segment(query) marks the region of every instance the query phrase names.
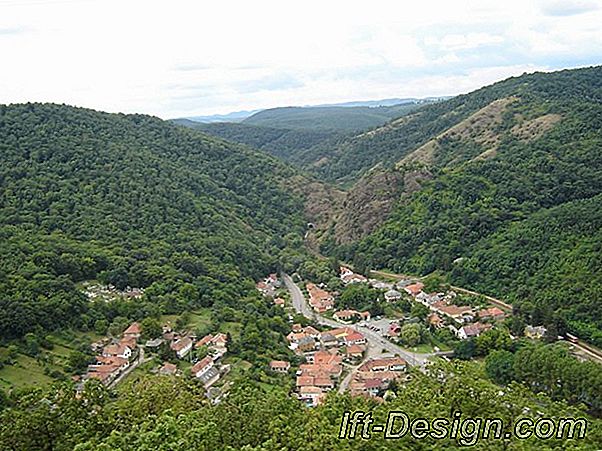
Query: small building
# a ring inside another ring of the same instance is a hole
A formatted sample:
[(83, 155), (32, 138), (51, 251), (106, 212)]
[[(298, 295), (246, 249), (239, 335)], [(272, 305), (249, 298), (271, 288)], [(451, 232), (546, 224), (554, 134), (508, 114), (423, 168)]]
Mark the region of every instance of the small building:
[(155, 349), (159, 348), (164, 342), (165, 341), (161, 338), (157, 338), (155, 339), (149, 340), (145, 343), (145, 347), (152, 350)]
[(482, 333), (492, 328), (491, 324), (479, 323), (474, 323), (472, 324), (466, 325), (460, 328), (457, 333), (458, 338), (464, 340), (469, 338), (473, 338), (477, 337)]
[(190, 337), (184, 337), (177, 340), (170, 345), (171, 349), (176, 352), (177, 358), (183, 358), (192, 350), (193, 343)]
[(431, 313), (427, 318), (428, 325), (436, 329), (439, 329), (444, 327), (444, 322), (442, 318), (436, 313)]
[(276, 360), (272, 360), (269, 365), (271, 371), (272, 371), (280, 373), (287, 373), (289, 370), (291, 365), (288, 361)]
[(388, 302), (394, 302), (400, 300), (402, 296), (400, 292), (396, 290), (392, 289), (389, 289), (385, 294), (385, 300)]
[(166, 362), (160, 367), (159, 372), (159, 374), (164, 375), (173, 375), (177, 374), (177, 366), (174, 364), (167, 362)]
[(547, 329), (543, 326), (535, 326), (527, 325), (524, 330), (524, 334), (527, 338), (536, 339), (541, 339), (546, 335), (547, 331)]
[(141, 327), (139, 323), (138, 322), (134, 322), (123, 332), (123, 336), (126, 337), (130, 337), (136, 339), (140, 338), (141, 334)]
[(112, 344), (104, 347), (102, 355), (106, 357), (119, 357), (123, 358), (128, 359), (132, 356), (132, 349), (128, 346), (124, 344), (116, 343), (118, 344)]
[(206, 356), (194, 365), (191, 370), (191, 374), (195, 377), (199, 378), (207, 371), (214, 366), (214, 361), (210, 356)]

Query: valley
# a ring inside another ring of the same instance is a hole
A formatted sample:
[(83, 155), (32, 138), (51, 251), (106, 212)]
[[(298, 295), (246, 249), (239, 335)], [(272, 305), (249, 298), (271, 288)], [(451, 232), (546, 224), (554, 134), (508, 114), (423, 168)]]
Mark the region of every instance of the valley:
[[(418, 416), (437, 417), (457, 410), (472, 416), (500, 415), (508, 423), (527, 414), (585, 417), (591, 426), (587, 440), (576, 444), (560, 437), (541, 448), (539, 440), (482, 441), (479, 449), (588, 449), (601, 442), (602, 271), (599, 262), (602, 251), (602, 67), (594, 67), (513, 77), (460, 96), (388, 104), (278, 108), (254, 112), (238, 122), (167, 121), (140, 114), (114, 114), (50, 103), (0, 104), (0, 447), (4, 449), (160, 449), (167, 429), (168, 449), (303, 449), (337, 449), (337, 421), (345, 411), (367, 409), (382, 417), (391, 409), (407, 410)], [(424, 450), (440, 445), (457, 450), (456, 441), (427, 439)], [(383, 449), (388, 443), (375, 440), (371, 449)], [(55, 439), (59, 446), (42, 447)]]

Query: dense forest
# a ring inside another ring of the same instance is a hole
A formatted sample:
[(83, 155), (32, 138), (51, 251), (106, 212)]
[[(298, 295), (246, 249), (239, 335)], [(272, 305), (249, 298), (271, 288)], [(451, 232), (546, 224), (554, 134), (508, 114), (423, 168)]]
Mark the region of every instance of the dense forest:
[(275, 128), (298, 130), (329, 131), (351, 132), (369, 129), (383, 124), (394, 118), (402, 116), (416, 110), (422, 103), (431, 101), (412, 101), (390, 106), (326, 106), (304, 107), (285, 107), (269, 109), (258, 112), (243, 120), (242, 124), (265, 126)]
[[(41, 104), (0, 106), (0, 184), (3, 192), (0, 202), (0, 337), (18, 337), (37, 329), (90, 326), (98, 317), (75, 284), (80, 281), (98, 278), (121, 289), (127, 286), (146, 287), (156, 296), (151, 305), (166, 312), (175, 312), (224, 299), (235, 299), (246, 294), (256, 279), (275, 267), (283, 249), (303, 236), (305, 226), (302, 201), (286, 188), (293, 171), (270, 157), (148, 116), (107, 114), (64, 106)], [(195, 288), (178, 295), (184, 284), (190, 284)]]
[[(405, 101), (397, 105), (381, 106), (343, 106), (283, 107), (264, 110), (254, 114), (240, 122), (225, 122), (203, 123), (185, 119), (176, 119), (172, 122), (188, 127), (201, 130), (207, 134), (262, 150), (292, 164), (300, 169), (313, 169), (313, 164), (318, 164), (321, 157), (321, 149), (337, 146), (340, 141), (361, 131), (382, 125), (392, 119), (409, 114), (425, 105), (436, 102), (432, 99)], [(310, 160), (315, 155), (316, 160)]]
[(333, 130), (293, 129), (281, 128), (259, 125), (252, 125), (244, 123), (219, 122), (213, 123), (202, 123), (186, 120), (174, 120), (174, 122), (187, 127), (200, 130), (210, 135), (225, 139), (232, 142), (243, 144), (259, 149), (288, 162), (294, 163), (299, 152), (309, 149), (328, 140), (335, 140), (339, 137), (344, 135), (344, 132)]
[[(413, 139), (417, 146), (382, 147), (382, 156), (389, 155), (397, 161), (396, 170), (403, 175), (427, 169), (431, 176), (420, 183), (420, 190), (399, 195), (397, 205), (383, 225), (358, 243), (339, 247), (340, 257), (353, 260), (363, 268), (388, 268), (401, 273), (427, 274), (438, 270), (450, 275), (451, 282), (512, 300), (529, 321), (553, 325), (561, 331), (569, 330), (602, 346), (600, 296), (602, 282), (599, 262), (601, 255), (600, 243), (602, 192), (602, 67), (586, 69), (529, 75), (501, 82), (468, 95), (423, 108), (418, 117), (427, 118), (438, 111), (437, 119), (421, 122), (421, 140)], [(409, 125), (405, 124), (392, 131), (378, 133), (383, 142), (397, 143), (396, 136)], [(378, 155), (381, 147), (376, 146), (371, 155)], [(417, 124), (417, 117), (407, 122)], [(473, 111), (471, 115), (459, 111)]]

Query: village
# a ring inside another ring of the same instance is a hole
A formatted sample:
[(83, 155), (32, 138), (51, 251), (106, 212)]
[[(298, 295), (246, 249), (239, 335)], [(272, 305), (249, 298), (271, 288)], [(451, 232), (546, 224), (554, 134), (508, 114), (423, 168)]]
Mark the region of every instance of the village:
[[(305, 294), (285, 275), (272, 273), (255, 285), (257, 289), (270, 303), (288, 313), (290, 332), (285, 338), (290, 351), (296, 358), (270, 361), (267, 369), (274, 374), (286, 375), (294, 379), (294, 395), (310, 408), (321, 403), (329, 391), (349, 392), (352, 396), (366, 396), (381, 400), (393, 383), (399, 385), (412, 378), (412, 366), (422, 371), (435, 359), (452, 357), (453, 351), (434, 346), (429, 349), (406, 346), (400, 336), (404, 325), (421, 323), (419, 319), (401, 311), (394, 315), (372, 315), (368, 309), (338, 308), (337, 292), (330, 292), (324, 284), (302, 281)], [(140, 323), (133, 322), (117, 337), (106, 337), (92, 344), (95, 360), (78, 380), (81, 387), (86, 380), (95, 379), (110, 387), (115, 386), (138, 367), (150, 361), (163, 360), (161, 364), (152, 368), (151, 372), (162, 375), (191, 377), (203, 385), (208, 398), (219, 399), (219, 388), (211, 388), (230, 371), (230, 364), (224, 364), (222, 358), (228, 351), (228, 336), (222, 332), (197, 337), (193, 331), (175, 330), (169, 323), (163, 324), (160, 336), (144, 340)], [(424, 326), (432, 331), (447, 330), (455, 340), (468, 340), (496, 327), (508, 314), (495, 305), (464, 305), (456, 291), (426, 292), (424, 282), (409, 278), (392, 282), (363, 276), (342, 265), (339, 276), (342, 286), (364, 285), (383, 295), (377, 302), (393, 307), (404, 300), (423, 307), (427, 314), (423, 317)], [(128, 288), (120, 293), (115, 287), (87, 286), (88, 296), (109, 302), (105, 297), (116, 295), (133, 297), (141, 295), (140, 290)], [(545, 333), (545, 328), (526, 326), (525, 335), (532, 338), (541, 338)], [(295, 322), (293, 314), (302, 314), (305, 322)]]
[[(151, 356), (158, 357), (162, 348), (168, 349), (169, 354), (177, 360), (191, 364), (189, 370), (190, 376), (199, 381), (207, 391), (209, 398), (211, 393), (210, 389), (219, 379), (229, 371), (229, 365), (221, 363), (223, 357), (228, 351), (228, 337), (225, 333), (208, 334), (198, 339), (193, 332), (181, 333), (173, 330), (171, 326), (164, 324), (161, 336), (141, 342), (142, 332), (140, 323), (134, 322), (127, 327), (120, 338), (107, 338), (92, 344), (92, 348), (96, 353), (95, 362), (89, 365), (86, 372), (79, 378), (80, 388), (86, 380), (95, 379), (108, 386), (113, 386), (139, 365), (150, 360)], [(183, 375), (177, 364), (169, 361), (164, 361), (161, 366), (152, 370), (158, 374), (168, 376)]]
[[(310, 320), (310, 324), (293, 323), (291, 331), (286, 338), (290, 348), (303, 362), (294, 369), (289, 361), (275, 360), (270, 363), (270, 369), (274, 372), (290, 375), (295, 378), (295, 395), (308, 406), (315, 406), (321, 403), (330, 390), (347, 391), (354, 396), (367, 396), (379, 399), (387, 394), (387, 390), (394, 381), (399, 384), (412, 378), (410, 368), (414, 366), (422, 370), (435, 358), (447, 359), (454, 351), (443, 351), (436, 346), (431, 352), (418, 352), (400, 347), (399, 335), (404, 323), (417, 322), (416, 318), (399, 318), (373, 317), (368, 310), (337, 309), (337, 293), (330, 293), (326, 286), (305, 281), (307, 304), (303, 295), (289, 304), (284, 298), (275, 295), (283, 284), (275, 273), (257, 283), (257, 289), (276, 306), (302, 314)], [(343, 285), (364, 284), (383, 292), (383, 302), (389, 304), (396, 303), (403, 298), (420, 305), (426, 309), (425, 326), (434, 331), (446, 329), (455, 340), (461, 341), (475, 338), (492, 329), (509, 315), (496, 305), (463, 305), (461, 299), (466, 298), (453, 291), (425, 293), (425, 284), (418, 280), (406, 279), (393, 282), (367, 278), (341, 265), (340, 278)], [(539, 339), (546, 333), (545, 328), (526, 326), (525, 335), (530, 338)], [(287, 285), (293, 296), (296, 285), (289, 281)]]

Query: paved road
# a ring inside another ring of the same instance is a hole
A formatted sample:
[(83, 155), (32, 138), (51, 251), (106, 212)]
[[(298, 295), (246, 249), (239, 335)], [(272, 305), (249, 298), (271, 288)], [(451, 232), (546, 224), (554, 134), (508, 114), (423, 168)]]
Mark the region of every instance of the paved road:
[(399, 356), (403, 358), (411, 365), (424, 367), (427, 360), (435, 355), (431, 353), (425, 354), (411, 352), (393, 343), (381, 336), (365, 327), (354, 325), (348, 325), (322, 316), (315, 313), (307, 303), (303, 294), (299, 288), (287, 274), (281, 274), (284, 282), (291, 295), (292, 303), (294, 308), (297, 312), (319, 324), (334, 328), (345, 326), (350, 327), (364, 335), (368, 342), (368, 346), (373, 348), (378, 351), (379, 349)]
[(139, 346), (139, 354), (137, 359), (114, 380), (109, 384), (109, 388), (113, 388), (129, 375), (137, 366), (151, 359), (149, 358), (145, 359), (145, 351), (143, 347)]

